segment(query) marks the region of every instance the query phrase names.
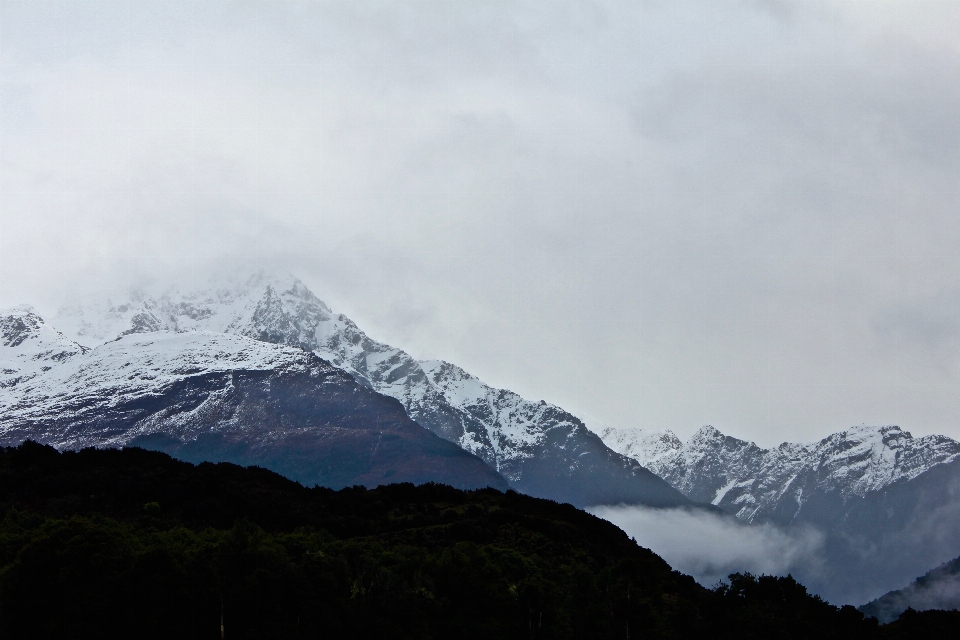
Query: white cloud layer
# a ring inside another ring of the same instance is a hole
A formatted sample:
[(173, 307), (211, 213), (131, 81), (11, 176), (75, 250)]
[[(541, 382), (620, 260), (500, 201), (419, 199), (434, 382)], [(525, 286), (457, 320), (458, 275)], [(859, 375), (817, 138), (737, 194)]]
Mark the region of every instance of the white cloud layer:
[(489, 382), (618, 424), (691, 433), (705, 422), (767, 446), (786, 440), (812, 440), (853, 423), (898, 423), (915, 433), (943, 432), (960, 438), (960, 282), (960, 181), (960, 47), (955, 36), (960, 4), (943, 2), (348, 2), (3, 2), (0, 6), (0, 306), (29, 302), (49, 312), (71, 293), (226, 265), (276, 264), (288, 268), (372, 334), (418, 355), (452, 360)]
[(794, 528), (787, 530), (772, 524), (749, 525), (741, 524), (732, 517), (693, 509), (655, 509), (639, 506), (603, 506), (589, 508), (592, 513), (617, 525), (641, 545), (652, 550), (663, 558), (675, 569), (692, 576), (704, 586), (713, 587), (733, 573), (748, 572), (758, 575), (776, 575), (799, 574), (805, 579), (816, 578), (822, 571), (823, 534), (811, 528)]

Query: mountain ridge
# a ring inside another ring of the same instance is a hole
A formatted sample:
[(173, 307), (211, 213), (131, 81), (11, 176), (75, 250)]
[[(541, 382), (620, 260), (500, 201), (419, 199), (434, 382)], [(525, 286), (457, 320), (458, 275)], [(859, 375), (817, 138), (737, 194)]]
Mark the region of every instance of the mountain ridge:
[(151, 292), (134, 290), (126, 300), (65, 307), (52, 320), (65, 334), (79, 341), (106, 341), (117, 335), (157, 331), (212, 331), (236, 334), (310, 351), (353, 376), (362, 385), (400, 401), (411, 419), (443, 438), (480, 457), (521, 492), (579, 505), (640, 502), (654, 506), (675, 506), (691, 504), (687, 498), (632, 459), (610, 449), (576, 417), (553, 404), (525, 400), (509, 390), (491, 388), (457, 366), (441, 361), (417, 361), (404, 351), (369, 338), (351, 319), (333, 311), (299, 280), (288, 274), (259, 272), (248, 278), (236, 277), (228, 283), (212, 284), (204, 288), (168, 288)]
[(743, 520), (770, 519), (786, 523), (797, 517), (804, 505), (804, 491), (808, 486), (814, 491), (838, 491), (843, 498), (862, 497), (871, 491), (881, 490), (897, 482), (913, 479), (938, 464), (948, 464), (960, 458), (960, 443), (945, 436), (933, 435), (916, 438), (896, 425), (870, 426), (862, 425), (831, 434), (813, 443), (803, 444), (785, 442), (776, 447), (764, 449), (751, 442), (728, 436), (707, 424), (684, 443), (671, 432), (648, 432), (607, 427), (599, 435), (613, 448), (633, 457), (690, 497), (725, 509)]

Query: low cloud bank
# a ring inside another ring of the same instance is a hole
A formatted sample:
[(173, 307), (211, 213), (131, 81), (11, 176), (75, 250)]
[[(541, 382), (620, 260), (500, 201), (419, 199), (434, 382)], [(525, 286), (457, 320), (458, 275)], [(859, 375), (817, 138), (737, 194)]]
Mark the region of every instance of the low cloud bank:
[(697, 509), (658, 509), (636, 506), (596, 506), (588, 511), (617, 525), (642, 546), (649, 548), (662, 557), (675, 569), (693, 576), (702, 585), (711, 587), (735, 572), (776, 575), (792, 574), (809, 578), (821, 574), (824, 536), (812, 528), (785, 529), (772, 524), (749, 525), (741, 523), (731, 516), (716, 514)]

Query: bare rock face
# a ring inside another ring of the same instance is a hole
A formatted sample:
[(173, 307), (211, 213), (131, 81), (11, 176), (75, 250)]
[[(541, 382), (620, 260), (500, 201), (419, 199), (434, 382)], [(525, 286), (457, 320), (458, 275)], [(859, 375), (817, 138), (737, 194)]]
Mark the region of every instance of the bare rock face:
[(2, 318), (6, 338), (0, 354), (5, 369), (14, 366), (31, 343), (35, 357), (27, 361), (52, 363), (30, 377), (21, 376), (0, 393), (0, 445), (16, 445), (28, 439), (66, 449), (94, 446), (138, 446), (162, 450), (191, 461), (226, 461), (269, 468), (307, 485), (318, 484), (337, 488), (357, 484), (372, 486), (396, 482), (439, 482), (462, 488), (508, 488), (507, 482), (480, 459), (445, 441), (410, 420), (399, 403), (363, 387), (350, 376), (311, 353), (235, 335), (200, 332), (175, 333), (167, 331), (133, 332), (91, 349), (80, 348), (54, 332), (35, 314), (23, 317), (10, 314)]
[(576, 417), (551, 404), (526, 400), (511, 391), (491, 388), (457, 366), (442, 361), (418, 361), (402, 350), (371, 339), (346, 316), (334, 312), (293, 276), (258, 273), (246, 279), (220, 280), (198, 289), (165, 289), (153, 293), (135, 292), (123, 300), (64, 308), (53, 322), (76, 341), (91, 344), (108, 340), (125, 333), (151, 331), (203, 331), (243, 335), (265, 342), (295, 347), (313, 353), (353, 376), (362, 386), (399, 400), (410, 418), (446, 440), (481, 458), (520, 492), (579, 505), (641, 503), (656, 506), (688, 505), (690, 501), (634, 460), (610, 449)]

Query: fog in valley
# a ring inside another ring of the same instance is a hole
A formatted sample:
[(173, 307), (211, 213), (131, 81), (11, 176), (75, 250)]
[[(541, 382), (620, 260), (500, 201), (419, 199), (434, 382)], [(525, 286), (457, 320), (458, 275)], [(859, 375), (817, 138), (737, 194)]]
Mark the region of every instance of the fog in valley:
[(641, 545), (651, 549), (663, 558), (675, 569), (692, 576), (704, 586), (713, 587), (726, 580), (729, 573), (748, 572), (758, 575), (795, 575), (806, 579), (819, 577), (823, 570), (823, 534), (812, 527), (788, 529), (769, 523), (750, 525), (739, 522), (732, 516), (699, 509), (656, 509), (639, 506), (604, 506), (589, 509), (593, 514), (613, 522)]

